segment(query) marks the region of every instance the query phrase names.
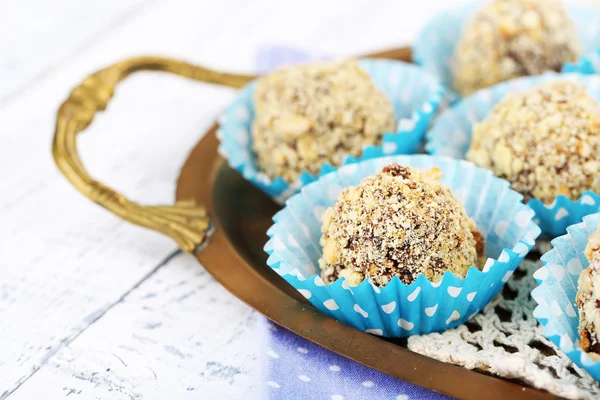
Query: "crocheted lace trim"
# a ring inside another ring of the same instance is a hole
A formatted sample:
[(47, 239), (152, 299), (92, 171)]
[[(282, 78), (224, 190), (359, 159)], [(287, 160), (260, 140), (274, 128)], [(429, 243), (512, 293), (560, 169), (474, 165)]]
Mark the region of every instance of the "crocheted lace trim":
[(460, 327), (441, 333), (409, 337), (408, 342), (408, 349), (444, 362), (518, 381), (526, 385), (546, 390), (556, 395), (572, 399), (591, 399), (600, 397), (600, 384), (579, 368), (550, 341), (543, 336), (543, 326), (538, 324), (532, 314), (536, 304), (529, 294), (537, 284), (531, 275), (541, 266), (540, 261), (533, 261), (550, 248), (549, 242), (542, 242), (536, 246), (529, 259), (524, 261), (500, 294), (479, 314)]

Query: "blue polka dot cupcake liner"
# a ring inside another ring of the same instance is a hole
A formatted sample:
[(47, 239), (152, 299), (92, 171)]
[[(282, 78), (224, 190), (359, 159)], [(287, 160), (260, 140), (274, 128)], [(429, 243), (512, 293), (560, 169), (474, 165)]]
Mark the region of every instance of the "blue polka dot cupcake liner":
[[(424, 135), (440, 106), (446, 99), (446, 91), (436, 78), (424, 72), (416, 66), (401, 62), (388, 60), (365, 60), (359, 60), (360, 67), (368, 73), (378, 88), (391, 100), (397, 121), (397, 131), (384, 134), (381, 146), (365, 146), (361, 158), (348, 157), (344, 160), (343, 165), (381, 156), (399, 154), (413, 154), (421, 151)], [(251, 128), (255, 113), (253, 102), (255, 85), (253, 81), (243, 89), (222, 116), (217, 136), (220, 140), (219, 153), (247, 180), (254, 184), (279, 204), (283, 204), (287, 198), (296, 193), (303, 186), (316, 180), (317, 176), (313, 175), (306, 171), (302, 173), (299, 180), (290, 184), (281, 178), (271, 179), (259, 169), (252, 148)], [(330, 164), (326, 164), (321, 169), (322, 174), (336, 169)]]
[[(466, 3), (440, 13), (433, 17), (418, 34), (413, 46), (413, 61), (423, 67), (425, 71), (439, 78), (442, 83), (449, 89), (453, 89), (452, 68), (452, 62), (456, 46), (460, 39), (463, 28), (473, 14), (485, 3), (481, 0)], [(600, 46), (600, 13), (596, 10), (580, 6), (566, 4), (567, 12), (577, 25), (581, 42), (585, 53), (592, 51)], [(460, 95), (452, 91), (453, 98), (459, 99)]]
[(594, 50), (579, 57), (575, 63), (568, 63), (563, 66), (562, 72), (567, 73), (578, 73), (587, 75), (596, 74), (600, 74), (600, 47)]
[(544, 328), (544, 335), (549, 339), (577, 365), (585, 370), (596, 380), (600, 380), (600, 362), (595, 362), (580, 348), (578, 327), (579, 319), (576, 303), (579, 274), (590, 265), (584, 253), (589, 236), (600, 226), (600, 212), (583, 218), (583, 222), (567, 228), (567, 234), (552, 240), (553, 249), (542, 256), (543, 266), (534, 273), (534, 277), (539, 285), (532, 292), (532, 296), (538, 304), (534, 311), (533, 315)]
[[(312, 303), (314, 307), (328, 316), (362, 331), (386, 337), (401, 337), (442, 331), (462, 324), (480, 311), (498, 293), (533, 246), (540, 232), (539, 227), (532, 221), (533, 211), (522, 203), (522, 196), (509, 188), (508, 182), (493, 176), (491, 172), (464, 161), (425, 155), (399, 155), (368, 160), (344, 166), (334, 172), (322, 176), (288, 200), (285, 207), (274, 216), (274, 225), (266, 232), (270, 238), (264, 249), (269, 255), (267, 264)], [(326, 286), (320, 277), (318, 261), (322, 254), (320, 243), (322, 216), (327, 208), (334, 205), (343, 188), (359, 184), (362, 178), (373, 175), (391, 162), (423, 169), (438, 167), (443, 173), (442, 181), (451, 187), (455, 195), (460, 199), (486, 239), (486, 254), (488, 258), (482, 270), (470, 266), (466, 278), (460, 278), (447, 271), (439, 282), (432, 283), (422, 274), (411, 284), (405, 284), (396, 276), (385, 287), (376, 287), (368, 278), (357, 286), (351, 288), (343, 277)]]
[[(528, 90), (547, 82), (558, 79), (578, 82), (586, 86), (589, 94), (600, 102), (600, 76), (586, 76), (579, 74), (562, 74), (550, 72), (542, 75), (514, 79), (479, 91), (456, 104), (437, 118), (432, 128), (426, 135), (426, 150), (429, 154), (464, 159), (471, 143), (473, 126), (487, 117), (497, 103), (511, 92)], [(571, 200), (564, 196), (558, 196), (551, 204), (545, 204), (536, 199), (529, 200), (528, 205), (536, 212), (536, 221), (542, 230), (543, 236), (554, 237), (564, 234), (568, 226), (581, 221), (584, 216), (598, 211), (600, 207), (600, 195), (591, 191), (585, 191), (578, 200)]]

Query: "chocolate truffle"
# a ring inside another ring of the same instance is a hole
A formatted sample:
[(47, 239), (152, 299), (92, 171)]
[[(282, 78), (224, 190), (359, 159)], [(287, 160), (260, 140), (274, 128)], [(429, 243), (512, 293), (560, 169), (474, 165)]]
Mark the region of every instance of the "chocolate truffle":
[(576, 299), (576, 304), (579, 310), (580, 321), (579, 322), (580, 344), (583, 350), (592, 354), (596, 360), (600, 360), (600, 227), (595, 233), (590, 236), (585, 252), (586, 256), (590, 262), (589, 267), (581, 272), (578, 282), (579, 287)]
[(465, 277), (470, 266), (479, 267), (478, 258), (484, 254), (484, 240), (472, 219), (467, 216), (464, 206), (454, 197), (450, 188), (440, 182), (441, 172), (436, 168), (425, 171), (399, 165), (394, 163), (386, 167), (374, 176), (363, 179), (359, 185), (344, 189), (334, 206), (326, 211), (323, 218), (321, 244), (323, 248), (323, 255), (319, 262), (323, 281), (328, 284), (343, 276), (352, 287), (358, 285), (367, 276), (376, 286), (385, 286), (395, 275), (406, 284), (414, 282), (419, 274), (423, 274), (433, 282), (439, 281), (447, 270), (460, 277)]
[(258, 80), (254, 96), (256, 114), (252, 127), (253, 147), (259, 167), (272, 179), (279, 177), (290, 183), (297, 181), (303, 171), (317, 175), (325, 162), (339, 167), (347, 156), (359, 157), (366, 145), (381, 145), (383, 133), (396, 132), (396, 122), (392, 103), (375, 85), (368, 74), (360, 68), (356, 61), (320, 63), (282, 68)]
[(474, 127), (472, 145), (466, 157), (477, 165), (490, 169), (499, 177), (507, 179), (515, 190), (523, 194), (526, 199), (535, 198), (549, 205), (559, 194), (576, 201), (585, 190), (600, 191), (600, 106), (586, 91), (584, 86), (572, 82), (559, 80), (545, 84), (525, 93), (512, 93), (496, 105), (489, 116)]
[(559, 71), (563, 63), (575, 61), (582, 48), (579, 42), (576, 26), (560, 3), (554, 0), (494, 0), (476, 12), (464, 30), (455, 51), (453, 70), (455, 90), (462, 94), (467, 95), (480, 89), (512, 78), (539, 74), (547, 70)]

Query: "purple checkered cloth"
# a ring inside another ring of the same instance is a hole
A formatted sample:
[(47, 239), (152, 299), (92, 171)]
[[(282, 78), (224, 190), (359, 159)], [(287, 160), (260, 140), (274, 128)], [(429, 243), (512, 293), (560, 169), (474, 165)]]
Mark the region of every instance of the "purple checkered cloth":
[[(264, 347), (262, 353), (262, 375), (264, 390), (264, 398), (271, 399), (351, 400), (358, 399), (388, 399), (392, 400), (445, 399), (449, 398), (423, 388), (397, 379), (364, 366), (327, 350), (300, 337), (264, 319)], [(327, 55), (307, 52), (280, 46), (271, 46), (260, 49), (257, 61), (258, 72), (262, 74), (280, 66), (330, 59)]]

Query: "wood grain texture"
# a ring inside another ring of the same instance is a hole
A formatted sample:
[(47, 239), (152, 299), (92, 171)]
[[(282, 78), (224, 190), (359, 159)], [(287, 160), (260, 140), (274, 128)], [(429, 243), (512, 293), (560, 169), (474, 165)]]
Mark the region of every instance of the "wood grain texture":
[(85, 2), (74, 0), (24, 2), (19, 0), (3, 0), (1, 5), (0, 30), (0, 104), (6, 103), (35, 83), (62, 61), (77, 53), (86, 45), (101, 37), (107, 32), (125, 23), (133, 15), (140, 12), (151, 0), (107, 0), (92, 2)]
[[(70, 187), (51, 162), (50, 144), (56, 109), (72, 87), (90, 73), (121, 58), (144, 54), (166, 55), (217, 68), (246, 73), (253, 71), (255, 54), (262, 44), (281, 43), (332, 54), (354, 54), (409, 43), (432, 9), (453, 4), (451, 0), (438, 0), (412, 6), (408, 12), (404, 2), (385, 0), (374, 5), (367, 0), (343, 4), (313, 0), (294, 2), (228, 0), (224, 1), (142, 0), (83, 2), (67, 0), (27, 2), (3, 1), (0, 28), (0, 117), (2, 128), (0, 139), (0, 248), (2, 252), (0, 289), (0, 396), (20, 399), (78, 397), (84, 399), (163, 398), (170, 393), (182, 394), (179, 398), (197, 398), (200, 387), (204, 398), (254, 398), (259, 392), (256, 316), (206, 276), (191, 257), (178, 255), (166, 262), (177, 250), (168, 238), (124, 223), (93, 204)], [(235, 92), (150, 73), (125, 81), (105, 115), (100, 115), (81, 139), (81, 154), (85, 164), (94, 175), (141, 203), (171, 204), (178, 169), (190, 148), (232, 97)]]
[(206, 273), (193, 257), (186, 254), (178, 254), (113, 308), (99, 321), (91, 326), (72, 343), (59, 351), (47, 365), (11, 396), (11, 400), (39, 398), (41, 389), (52, 398), (60, 398), (68, 395), (75, 398), (130, 399), (154, 398), (197, 399), (210, 392), (210, 398), (258, 398), (258, 388), (255, 383), (259, 381), (258, 357), (260, 342), (257, 326), (260, 317), (249, 308), (231, 296)]

